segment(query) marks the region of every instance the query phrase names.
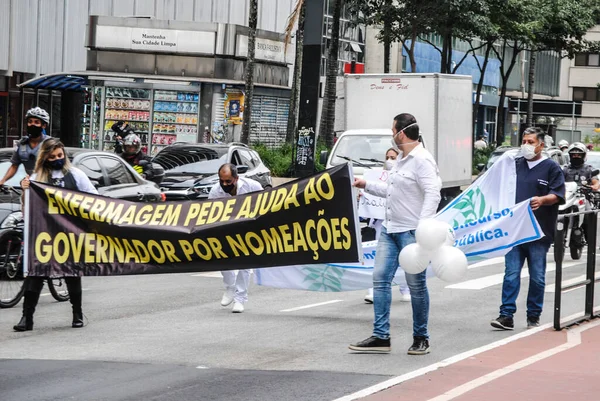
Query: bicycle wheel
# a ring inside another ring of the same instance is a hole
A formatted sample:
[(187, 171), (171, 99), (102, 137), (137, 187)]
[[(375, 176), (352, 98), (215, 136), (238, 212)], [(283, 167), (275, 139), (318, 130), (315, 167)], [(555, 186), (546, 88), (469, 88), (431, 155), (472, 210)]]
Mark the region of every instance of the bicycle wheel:
[(55, 299), (60, 302), (64, 302), (70, 299), (65, 280), (62, 278), (56, 278), (54, 279), (48, 279), (48, 285), (50, 292)]
[(0, 308), (9, 308), (14, 306), (19, 303), (24, 293), (24, 281), (22, 260), (21, 256), (22, 246), (22, 232), (15, 230), (5, 230), (0, 233)]

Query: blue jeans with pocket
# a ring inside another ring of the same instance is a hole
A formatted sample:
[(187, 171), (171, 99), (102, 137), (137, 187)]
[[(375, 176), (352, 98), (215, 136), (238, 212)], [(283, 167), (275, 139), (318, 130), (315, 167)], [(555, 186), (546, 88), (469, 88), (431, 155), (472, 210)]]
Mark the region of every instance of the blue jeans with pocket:
[[(382, 227), (377, 246), (373, 276), (373, 285), (374, 295), (373, 299), (374, 309), (374, 323), (373, 336), (387, 340), (390, 336), (390, 314), (392, 295), (391, 284), (398, 268), (398, 258), (401, 251), (405, 246), (416, 242), (414, 230), (404, 232), (388, 234), (386, 228)], [(429, 337), (427, 328), (429, 312), (429, 297), (426, 279), (426, 270), (418, 274), (406, 274), (406, 279), (410, 290), (413, 322), (413, 336)]]
[(542, 311), (544, 298), (545, 286), (546, 259), (550, 244), (547, 240), (543, 239), (515, 246), (505, 257), (505, 272), (502, 290), (502, 304), (500, 308), (500, 315), (512, 318), (517, 309), (516, 302), (520, 290), (521, 280), (521, 271), (526, 259), (529, 270), (529, 288), (527, 298), (527, 317), (539, 317)]

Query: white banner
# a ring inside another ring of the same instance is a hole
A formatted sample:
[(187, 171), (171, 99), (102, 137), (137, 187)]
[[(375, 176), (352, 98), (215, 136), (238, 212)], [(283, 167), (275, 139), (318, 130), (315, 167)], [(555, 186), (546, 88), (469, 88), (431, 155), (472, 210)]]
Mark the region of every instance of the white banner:
[[(358, 215), (363, 218), (385, 219), (385, 212), (386, 202), (384, 198), (369, 194), (362, 190), (361, 190), (360, 194), (358, 211)], [(363, 178), (368, 181), (375, 181), (386, 182), (389, 176), (389, 171), (378, 168), (374, 169), (364, 169)]]
[[(480, 178), (456, 198), (436, 216), (436, 219), (449, 223), (455, 230), (455, 245), (465, 253), (470, 264), (486, 259), (505, 255), (513, 246), (542, 238), (543, 234), (527, 201), (515, 205), (516, 191), (516, 172), (514, 157), (505, 154)], [(255, 280), (257, 284), (271, 287), (319, 291), (347, 291), (372, 288), (372, 271), (375, 257), (376, 241), (363, 243), (364, 263), (291, 266), (256, 270)], [(398, 284), (403, 277), (403, 271), (399, 268), (393, 283)], [(428, 268), (427, 277), (434, 276), (432, 269)]]

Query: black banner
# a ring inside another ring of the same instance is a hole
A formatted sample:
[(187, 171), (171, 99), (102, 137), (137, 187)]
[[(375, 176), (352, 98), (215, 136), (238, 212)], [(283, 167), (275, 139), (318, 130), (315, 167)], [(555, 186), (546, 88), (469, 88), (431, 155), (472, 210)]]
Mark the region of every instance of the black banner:
[(257, 268), (292, 265), (359, 261), (359, 252), (355, 206), (348, 165), (344, 164), (308, 178), (297, 180), (272, 189), (239, 196), (212, 200), (153, 203), (138, 203), (98, 196), (32, 182), (27, 203), (26, 257), (29, 275), (50, 277), (195, 272)]

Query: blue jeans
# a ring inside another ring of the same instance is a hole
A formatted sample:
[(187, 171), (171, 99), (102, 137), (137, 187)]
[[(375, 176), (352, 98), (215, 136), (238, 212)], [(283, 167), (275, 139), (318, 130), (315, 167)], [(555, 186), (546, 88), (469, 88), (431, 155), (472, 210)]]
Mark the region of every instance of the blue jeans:
[(519, 293), (521, 281), (521, 271), (526, 259), (530, 274), (527, 302), (527, 317), (539, 317), (542, 311), (543, 305), (545, 286), (546, 258), (550, 245), (547, 241), (538, 240), (516, 246), (505, 256), (505, 272), (502, 290), (502, 304), (500, 308), (500, 315), (510, 317), (512, 317), (516, 311), (516, 300)]
[[(374, 309), (374, 325), (373, 336), (383, 339), (390, 338), (390, 329), (391, 289), (391, 284), (398, 267), (398, 258), (401, 251), (405, 246), (416, 242), (414, 230), (405, 232), (388, 234), (386, 228), (382, 227), (377, 247), (373, 276), (373, 283), (374, 295), (373, 299)], [(427, 329), (429, 310), (429, 297), (426, 280), (426, 270), (418, 274), (406, 274), (406, 279), (410, 290), (413, 315), (413, 336), (429, 337)]]

